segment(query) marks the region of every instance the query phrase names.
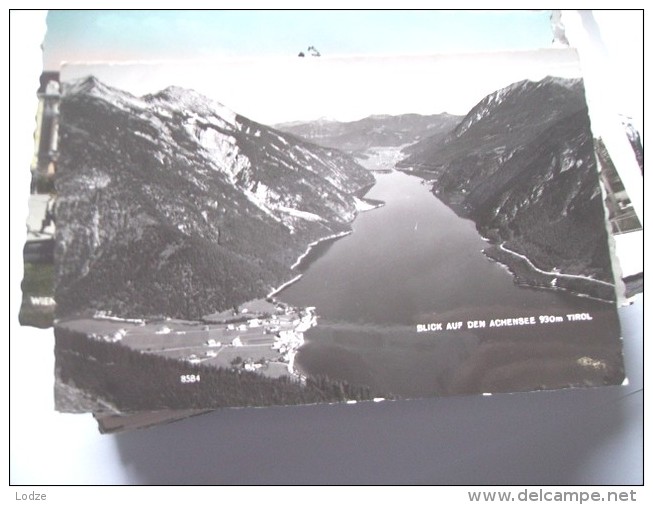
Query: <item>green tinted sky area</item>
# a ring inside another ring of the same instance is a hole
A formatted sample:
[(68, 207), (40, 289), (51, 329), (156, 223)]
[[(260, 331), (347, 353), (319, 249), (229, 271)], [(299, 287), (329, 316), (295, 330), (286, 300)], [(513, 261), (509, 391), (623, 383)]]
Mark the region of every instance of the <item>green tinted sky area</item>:
[(48, 29), (44, 42), (44, 67), (49, 70), (58, 69), (61, 61), (91, 61), (196, 58), (206, 58), (214, 56), (242, 56), (295, 55), (313, 44), (324, 55), (388, 53), (422, 53), (517, 50), (550, 47), (552, 38), (548, 11), (209, 11), (90, 11), (52, 11), (47, 15)]

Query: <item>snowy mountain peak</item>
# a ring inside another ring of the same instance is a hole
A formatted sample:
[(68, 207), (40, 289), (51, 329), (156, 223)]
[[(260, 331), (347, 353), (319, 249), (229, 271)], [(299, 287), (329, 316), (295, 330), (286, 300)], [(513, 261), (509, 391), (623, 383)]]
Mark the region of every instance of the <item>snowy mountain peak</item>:
[(564, 87), (571, 90), (578, 90), (582, 83), (582, 79), (578, 78), (565, 78), (552, 76), (548, 76), (539, 81), (540, 85), (549, 83)]
[(94, 76), (90, 75), (86, 77), (76, 80), (70, 82), (64, 83), (63, 88), (64, 93), (69, 94), (93, 94), (97, 95), (102, 94), (108, 94), (117, 91), (104, 84)]
[[(459, 138), (472, 127), (492, 113), (496, 115), (498, 109), (503, 107), (517, 118), (524, 115), (533, 103), (545, 102), (554, 98), (559, 99), (562, 92), (572, 96), (583, 92), (582, 79), (570, 79), (558, 77), (548, 76), (538, 81), (524, 80), (513, 83), (486, 96), (470, 111), (454, 132), (454, 137)], [(565, 88), (561, 93), (560, 88)]]
[(217, 101), (211, 99), (194, 90), (175, 86), (170, 86), (157, 93), (148, 95), (143, 97), (147, 102), (165, 106), (170, 109), (187, 113), (193, 113), (204, 116), (211, 116), (219, 118), (233, 127), (237, 127), (236, 118), (236, 113)]
[(93, 75), (70, 82), (64, 83), (63, 90), (64, 96), (76, 95), (81, 96), (85, 95), (98, 98), (122, 110), (128, 111), (133, 110), (141, 110), (147, 108), (147, 104), (143, 100), (123, 91), (105, 84)]
[(107, 85), (92, 75), (87, 77), (64, 83), (64, 95), (82, 95), (93, 96), (124, 110), (164, 109), (169, 112), (176, 112), (188, 117), (204, 118), (220, 123), (228, 129), (238, 128), (237, 119), (237, 114), (217, 101), (211, 99), (194, 90), (175, 86), (170, 86), (159, 92), (138, 97), (116, 88)]

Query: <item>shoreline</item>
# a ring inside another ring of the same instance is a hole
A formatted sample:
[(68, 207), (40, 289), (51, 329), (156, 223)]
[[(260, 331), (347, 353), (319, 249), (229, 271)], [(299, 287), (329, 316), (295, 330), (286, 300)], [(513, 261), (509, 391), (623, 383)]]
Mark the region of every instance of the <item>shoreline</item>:
[(436, 189), (434, 180), (425, 178), (423, 174), (413, 173), (406, 169), (398, 169), (403, 172), (421, 179), (426, 186), (430, 186), (431, 193), (458, 216), (474, 223), (478, 236), (489, 245), (481, 250), (483, 255), (506, 268), (517, 285), (536, 289), (544, 289), (569, 293), (582, 298), (588, 298), (607, 303), (615, 303), (617, 299), (617, 290), (614, 283), (579, 274), (569, 274), (561, 272), (544, 270), (536, 266), (529, 257), (508, 248), (505, 241), (500, 241), (500, 237), (488, 237), (483, 234), (474, 220), (464, 214), (463, 209), (454, 202), (443, 199)]
[(544, 271), (535, 266), (528, 257), (506, 248), (501, 244), (496, 244), (489, 240), (490, 246), (481, 251), (489, 259), (499, 264), (508, 270), (517, 285), (534, 289), (543, 289), (554, 291), (566, 292), (581, 298), (588, 298), (611, 304), (616, 301), (615, 285), (607, 282), (585, 276)]
[(284, 289), (289, 286), (300, 280), (303, 274), (300, 274), (286, 282), (282, 284), (278, 287), (273, 289), (266, 297), (267, 299), (271, 299), (275, 301), (274, 296), (276, 295)]
[[(301, 381), (305, 380), (305, 376), (295, 368), (294, 363), (296, 355), (305, 342), (304, 337), (304, 332), (317, 325), (316, 307), (305, 307), (306, 317), (301, 317), (298, 324), (293, 332), (293, 337), (288, 342), (287, 337), (278, 336), (273, 345), (288, 363), (288, 371), (290, 375), (295, 377)], [(353, 230), (352, 229), (321, 238), (309, 243), (304, 253), (300, 255), (289, 269), (296, 270), (309, 255), (316, 246), (323, 243), (336, 240), (353, 234)], [(361, 196), (354, 197), (357, 214), (352, 223), (360, 213), (374, 210), (385, 205), (385, 202), (374, 200), (368, 200)], [(270, 291), (265, 298), (276, 304), (283, 303), (274, 297), (302, 278), (303, 273), (300, 274)], [(291, 347), (284, 352), (279, 348)], [(373, 185), (365, 189), (366, 194)]]
[[(313, 247), (321, 243), (340, 238), (347, 236), (353, 233), (353, 230), (349, 230), (344, 232), (338, 233), (321, 238), (308, 244), (306, 251), (298, 257), (294, 264), (289, 268), (294, 271), (301, 263), (304, 258), (309, 254)], [(275, 293), (279, 291), (282, 288), (276, 288)]]
[[(374, 183), (360, 190), (354, 197), (354, 203), (357, 213), (351, 223), (355, 221), (359, 214), (385, 206), (385, 202), (374, 200), (364, 198), (363, 194), (367, 194), (374, 185)], [(291, 265), (290, 269), (295, 270), (300, 266), (302, 262), (310, 253), (313, 248), (319, 244), (341, 238), (349, 235), (353, 233), (352, 229), (338, 233), (332, 234), (309, 243), (304, 253), (299, 256), (295, 262)], [(289, 284), (297, 281), (301, 275), (273, 290), (269, 296), (276, 294)]]
[(378, 200), (363, 198), (355, 197), (355, 202), (357, 210), (360, 213), (371, 211), (384, 206), (385, 202)]
[(543, 270), (534, 265), (532, 261), (526, 256), (510, 249), (505, 246), (505, 242), (502, 243), (497, 245), (496, 246), (500, 249), (525, 261), (534, 271), (543, 275), (551, 276), (557, 278), (563, 278), (576, 279), (584, 281), (597, 283), (614, 288), (614, 284), (587, 276), (576, 274), (567, 274), (560, 272), (549, 271)]

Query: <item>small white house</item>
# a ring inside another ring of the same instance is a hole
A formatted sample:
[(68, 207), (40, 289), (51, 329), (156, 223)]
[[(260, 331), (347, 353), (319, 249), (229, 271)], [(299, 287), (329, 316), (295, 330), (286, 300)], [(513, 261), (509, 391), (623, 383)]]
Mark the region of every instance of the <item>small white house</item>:
[(248, 362), (243, 365), (244, 370), (252, 372), (254, 372), (261, 368), (264, 365), (257, 363), (252, 363)]
[(108, 341), (112, 342), (116, 342), (121, 341), (126, 334), (126, 330), (121, 328), (117, 331), (113, 333)]

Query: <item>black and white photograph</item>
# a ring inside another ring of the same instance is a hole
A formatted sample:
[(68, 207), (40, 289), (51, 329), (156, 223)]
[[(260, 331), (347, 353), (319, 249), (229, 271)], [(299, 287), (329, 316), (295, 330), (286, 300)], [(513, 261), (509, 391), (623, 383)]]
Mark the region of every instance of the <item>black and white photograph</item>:
[(59, 411), (116, 414), (156, 410), (370, 401), (619, 385), (625, 380), (616, 300), (624, 284), (614, 275), (611, 236), (581, 73), (575, 51), (567, 49), (466, 54), (332, 58), (311, 47), (292, 58), (127, 64), (73, 64), (62, 67), (59, 111), (55, 259), (56, 406)]
[(342, 492), (390, 491), (393, 485), (450, 503), (556, 499), (641, 501), (645, 494), (643, 436), (644, 205), (643, 10), (466, 10), (413, 9), (351, 4), (279, 9), (245, 3), (208, 10), (165, 10), (86, 9), (10, 10), (9, 187), (9, 477), (11, 498), (91, 501), (138, 486), (165, 485), (166, 500), (202, 500), (218, 484), (229, 499), (245, 484), (265, 500), (293, 500), (293, 486), (367, 486)]

